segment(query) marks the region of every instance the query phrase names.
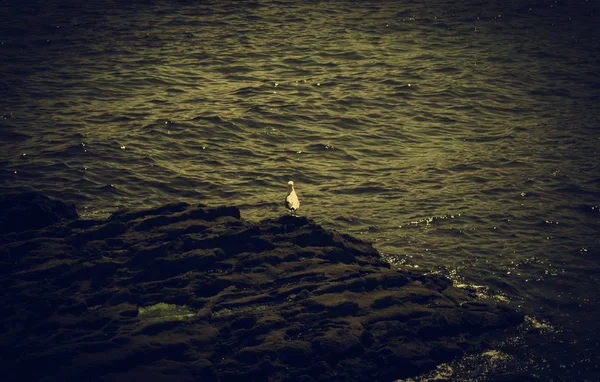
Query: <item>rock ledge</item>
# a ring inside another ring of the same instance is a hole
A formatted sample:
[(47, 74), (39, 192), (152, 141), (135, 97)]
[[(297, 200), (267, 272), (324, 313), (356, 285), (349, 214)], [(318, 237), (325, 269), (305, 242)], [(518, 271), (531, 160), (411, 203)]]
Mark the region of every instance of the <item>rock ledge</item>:
[(522, 315), (495, 303), (478, 301), (443, 277), (402, 272), (390, 268), (371, 245), (347, 235), (330, 232), (304, 217), (285, 216), (256, 223), (243, 221), (236, 207), (209, 208), (179, 203), (142, 211), (121, 211), (102, 221), (81, 220), (60, 202), (29, 196), (43, 204), (31, 207), (52, 217), (37, 225), (10, 225), (15, 216), (5, 212), (0, 240), (0, 303), (4, 308), (0, 338), (0, 365), (8, 381), (172, 381), (387, 381), (417, 375), (466, 352), (484, 349), (489, 338), (523, 321)]

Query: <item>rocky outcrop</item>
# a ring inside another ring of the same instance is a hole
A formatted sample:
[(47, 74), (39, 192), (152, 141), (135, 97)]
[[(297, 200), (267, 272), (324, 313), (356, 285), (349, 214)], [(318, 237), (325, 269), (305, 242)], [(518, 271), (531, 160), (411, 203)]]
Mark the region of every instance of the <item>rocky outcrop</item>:
[(120, 211), (104, 221), (78, 220), (70, 213), (41, 226), (22, 224), (19, 229), (5, 230), (0, 238), (0, 303), (2, 307), (0, 340), (1, 368), (10, 381), (143, 381), (390, 381), (418, 374), (465, 353), (486, 347), (487, 339), (522, 321), (521, 315), (502, 305), (479, 301), (441, 276), (407, 273), (392, 269), (369, 244), (349, 236), (326, 230), (304, 217), (287, 216), (257, 223), (244, 221), (236, 207), (209, 208), (179, 203), (142, 211)]
[(75, 206), (58, 200), (51, 199), (39, 193), (31, 192), (18, 194), (8, 194), (0, 195), (0, 234), (11, 232), (16, 232), (37, 229), (65, 220), (69, 220), (78, 218)]

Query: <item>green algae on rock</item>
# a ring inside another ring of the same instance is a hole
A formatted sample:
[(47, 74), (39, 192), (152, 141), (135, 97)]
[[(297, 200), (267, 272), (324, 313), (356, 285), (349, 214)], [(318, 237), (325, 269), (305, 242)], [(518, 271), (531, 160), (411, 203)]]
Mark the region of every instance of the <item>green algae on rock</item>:
[(167, 304), (162, 302), (154, 305), (138, 308), (138, 316), (142, 319), (150, 321), (158, 321), (181, 320), (193, 317), (196, 312), (187, 306), (180, 306), (173, 304)]

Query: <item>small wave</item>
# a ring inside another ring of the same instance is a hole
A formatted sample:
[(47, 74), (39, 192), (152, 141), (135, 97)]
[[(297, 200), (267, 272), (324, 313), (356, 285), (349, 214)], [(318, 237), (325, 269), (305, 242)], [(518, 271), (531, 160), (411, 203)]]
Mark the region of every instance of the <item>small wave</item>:
[(466, 142), (480, 143), (500, 141), (513, 138), (512, 135), (501, 135), (499, 136), (494, 136), (488, 137), (484, 136), (472, 137), (467, 137), (459, 138), (462, 140)]
[(165, 90), (168, 93), (185, 93), (186, 91), (182, 89), (170, 87)]
[(97, 189), (100, 191), (104, 193), (116, 193), (118, 192), (117, 187), (113, 184), (106, 184), (108, 185), (101, 186)]
[(597, 191), (592, 189), (587, 189), (579, 185), (575, 184), (571, 184), (564, 186), (555, 188), (554, 191), (557, 192), (569, 194), (591, 195), (600, 196), (600, 192)]
[(9, 142), (16, 142), (25, 140), (33, 138), (32, 137), (32, 136), (24, 133), (12, 131), (6, 131), (6, 126), (3, 126), (0, 130), (0, 141)]
[(347, 187), (339, 189), (330, 189), (330, 192), (337, 194), (346, 194), (350, 195), (365, 194), (371, 194), (373, 195), (387, 193), (393, 191), (387, 188), (376, 186), (358, 186), (356, 187)]

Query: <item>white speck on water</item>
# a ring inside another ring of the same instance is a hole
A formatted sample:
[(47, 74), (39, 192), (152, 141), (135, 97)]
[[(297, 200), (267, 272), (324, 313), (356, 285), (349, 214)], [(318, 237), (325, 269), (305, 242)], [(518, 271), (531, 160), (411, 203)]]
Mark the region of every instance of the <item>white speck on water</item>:
[(120, 147), (122, 150), (126, 149), (126, 146), (122, 146)]

